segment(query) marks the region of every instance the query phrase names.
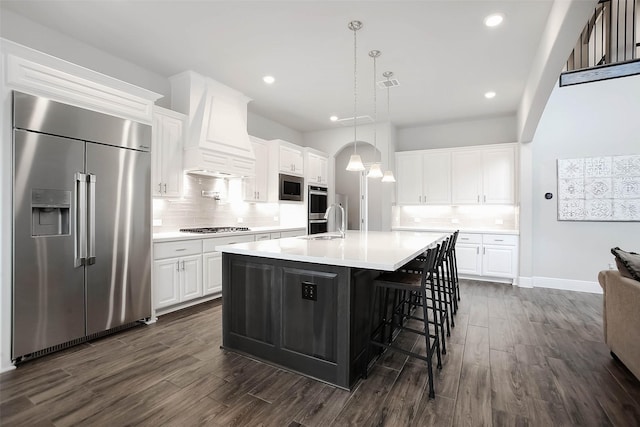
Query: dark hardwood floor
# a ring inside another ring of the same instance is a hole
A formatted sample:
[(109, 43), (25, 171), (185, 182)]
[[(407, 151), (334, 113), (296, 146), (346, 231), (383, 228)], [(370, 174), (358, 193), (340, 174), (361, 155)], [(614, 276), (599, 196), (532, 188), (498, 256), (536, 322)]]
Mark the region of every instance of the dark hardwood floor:
[[(161, 317), (156, 324), (127, 331), (35, 360), (0, 376), (0, 426), (42, 426), (53, 425), (118, 426), (131, 425), (154, 426), (228, 425), (309, 426), (346, 425), (431, 426), (529, 425), (540, 426), (635, 426), (640, 425), (640, 382), (610, 356), (602, 337), (602, 296), (545, 289), (524, 289), (502, 284), (467, 281), (461, 282), (462, 300), (441, 370), (435, 379), (436, 398), (429, 401), (426, 390), (427, 378), (424, 363), (395, 353), (383, 354), (366, 380), (361, 381), (351, 393), (221, 349), (221, 304), (208, 303)], [(398, 339), (406, 346), (425, 346), (423, 341), (402, 334)]]

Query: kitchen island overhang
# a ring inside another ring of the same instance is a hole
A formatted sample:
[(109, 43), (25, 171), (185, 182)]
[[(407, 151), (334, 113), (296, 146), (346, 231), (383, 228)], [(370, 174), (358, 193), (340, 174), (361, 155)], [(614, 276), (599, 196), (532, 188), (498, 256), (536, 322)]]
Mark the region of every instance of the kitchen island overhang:
[(216, 247), (223, 255), (223, 348), (245, 354), (345, 389), (351, 389), (361, 375), (365, 363), (364, 356), (368, 340), (369, 316), (373, 290), (372, 281), (383, 271), (394, 271), (448, 236), (440, 233), (392, 232), (369, 232), (349, 231), (344, 239), (323, 240), (310, 238), (318, 235), (245, 243)]

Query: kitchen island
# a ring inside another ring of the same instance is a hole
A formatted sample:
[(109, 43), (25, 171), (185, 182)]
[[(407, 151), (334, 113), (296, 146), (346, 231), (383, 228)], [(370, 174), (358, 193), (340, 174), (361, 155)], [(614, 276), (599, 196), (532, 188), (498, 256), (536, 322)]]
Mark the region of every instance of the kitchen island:
[(223, 348), (240, 352), (346, 389), (351, 389), (362, 373), (367, 342), (368, 324), (371, 303), (372, 281), (383, 271), (394, 271), (445, 238), (447, 234), (437, 233), (391, 232), (370, 232), (348, 231), (344, 239), (334, 235), (316, 235), (238, 244), (216, 247), (223, 255)]

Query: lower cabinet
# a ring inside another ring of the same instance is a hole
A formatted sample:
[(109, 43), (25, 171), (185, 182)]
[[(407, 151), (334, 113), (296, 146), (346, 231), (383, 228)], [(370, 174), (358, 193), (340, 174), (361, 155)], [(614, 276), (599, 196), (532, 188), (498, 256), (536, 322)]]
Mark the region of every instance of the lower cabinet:
[(154, 247), (154, 282), (155, 308), (161, 308), (166, 307), (196, 298), (202, 295), (203, 284), (202, 275), (202, 240), (197, 240), (157, 243)]
[(208, 295), (218, 293), (222, 291), (222, 256), (221, 252), (208, 252), (203, 255), (204, 283), (203, 294)]
[(154, 244), (154, 276), (153, 281), (154, 303), (155, 308), (165, 313), (189, 306), (189, 301), (222, 296), (222, 253), (215, 250), (216, 246), (296, 236), (306, 234), (304, 229), (254, 234), (240, 234), (229, 236), (166, 242), (158, 242)]
[(512, 235), (485, 234), (460, 233), (456, 245), (456, 253), (458, 273), (463, 275), (480, 276), (515, 279), (518, 273), (518, 236)]

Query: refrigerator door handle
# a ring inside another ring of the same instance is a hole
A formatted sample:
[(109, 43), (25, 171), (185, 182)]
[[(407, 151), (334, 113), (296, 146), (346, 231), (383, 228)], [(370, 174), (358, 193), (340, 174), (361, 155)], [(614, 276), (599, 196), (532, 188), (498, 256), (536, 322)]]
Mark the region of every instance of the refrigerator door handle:
[(95, 199), (96, 179), (96, 175), (92, 174), (87, 174), (88, 190), (87, 194), (89, 199), (88, 202), (88, 228), (89, 226), (88, 235), (88, 251), (87, 264), (91, 265), (95, 264), (96, 258), (95, 253)]
[(74, 267), (79, 267), (86, 264), (86, 235), (87, 217), (86, 206), (87, 208), (86, 197), (87, 193), (86, 188), (86, 174), (77, 172), (75, 174), (76, 187), (75, 202), (75, 219), (76, 223), (75, 248)]

